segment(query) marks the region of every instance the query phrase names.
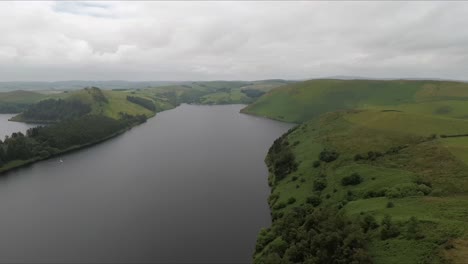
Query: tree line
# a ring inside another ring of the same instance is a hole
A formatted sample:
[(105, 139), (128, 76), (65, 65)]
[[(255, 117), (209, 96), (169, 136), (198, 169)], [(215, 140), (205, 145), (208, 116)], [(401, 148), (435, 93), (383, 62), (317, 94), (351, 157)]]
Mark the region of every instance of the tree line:
[(11, 136), (6, 136), (2, 142), (0, 139), (0, 166), (15, 160), (20, 160), (43, 159), (59, 153), (71, 148), (88, 144), (92, 144), (105, 139), (124, 129), (146, 121), (146, 116), (142, 115), (134, 116), (126, 114), (122, 114), (119, 120), (100, 115), (88, 115), (78, 118), (64, 121), (48, 126), (41, 126), (28, 129), (26, 134), (19, 132), (11, 134)]

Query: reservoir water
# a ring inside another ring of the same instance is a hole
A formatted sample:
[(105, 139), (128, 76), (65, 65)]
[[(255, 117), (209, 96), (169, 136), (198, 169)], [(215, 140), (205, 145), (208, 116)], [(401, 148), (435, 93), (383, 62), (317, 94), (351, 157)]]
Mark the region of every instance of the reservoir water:
[[(271, 223), (267, 203), (269, 190), (264, 159), (268, 149), (275, 139), (288, 130), (292, 125), (238, 113), (243, 105), (209, 106), (183, 105), (175, 109), (160, 113), (146, 123), (132, 129), (122, 135), (95, 146), (13, 171), (0, 177), (0, 262), (79, 263), (83, 262), (182, 263), (247, 263), (251, 261), (258, 231)], [(0, 129), (11, 124), (0, 119)]]
[(3, 141), (6, 135), (10, 136), (12, 133), (17, 132), (22, 132), (24, 135), (27, 130), (28, 129), (32, 127), (37, 126), (37, 124), (29, 124), (17, 122), (12, 122), (7, 120), (9, 119), (16, 115), (17, 114), (0, 114), (0, 140), (2, 140)]

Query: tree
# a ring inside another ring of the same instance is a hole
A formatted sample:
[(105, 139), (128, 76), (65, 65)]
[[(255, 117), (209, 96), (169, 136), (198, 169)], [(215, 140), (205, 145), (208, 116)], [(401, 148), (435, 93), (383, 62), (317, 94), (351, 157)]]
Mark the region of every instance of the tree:
[(306, 201), (309, 205), (310, 204), (315, 207), (321, 204), (321, 200), (319, 196), (313, 195), (315, 196), (311, 196), (306, 199)]
[(354, 173), (349, 176), (344, 177), (341, 182), (343, 186), (354, 185), (360, 184), (363, 180), (361, 176), (358, 173)]
[(381, 223), (381, 231), (380, 235), (382, 240), (385, 240), (391, 238), (397, 237), (400, 233), (398, 226), (392, 222), (391, 216), (387, 215), (385, 215)]

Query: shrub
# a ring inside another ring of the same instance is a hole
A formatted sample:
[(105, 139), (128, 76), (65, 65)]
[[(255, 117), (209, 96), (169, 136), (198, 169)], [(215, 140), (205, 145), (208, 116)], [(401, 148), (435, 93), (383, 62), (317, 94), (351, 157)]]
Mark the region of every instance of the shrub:
[(313, 162), (313, 167), (316, 168), (320, 166), (321, 164), (320, 160), (317, 160)]
[(297, 176), (293, 176), (292, 179), (292, 181), (295, 181), (299, 178)]
[(370, 215), (366, 215), (362, 220), (360, 224), (364, 231), (365, 232), (367, 233), (368, 231), (376, 229), (379, 226), (374, 216)]
[(339, 157), (339, 153), (338, 153), (335, 151), (323, 150), (319, 155), (319, 160), (326, 162), (331, 162), (335, 160)]
[(406, 231), (406, 238), (411, 239), (418, 239), (423, 238), (423, 237), (420, 231), (419, 222), (416, 217), (414, 217), (414, 216), (410, 218), (407, 224)]
[(383, 219), (381, 225), (381, 231), (380, 236), (382, 240), (385, 240), (391, 238), (397, 237), (400, 233), (399, 229), (397, 225), (393, 223), (391, 217), (388, 215), (386, 215)]
[(411, 196), (423, 196), (428, 194), (432, 192), (432, 188), (424, 184), (410, 183), (406, 183), (404, 184), (399, 184), (393, 187), (388, 189), (386, 192), (386, 196), (389, 198), (401, 198)]
[(386, 206), (388, 208), (393, 208), (394, 207), (394, 203), (391, 201), (389, 201)]
[(360, 154), (356, 154), (354, 157), (354, 161), (358, 161), (364, 159), (364, 157)]
[(343, 186), (354, 185), (360, 184), (363, 180), (361, 176), (357, 173), (354, 173), (349, 176), (344, 177), (341, 182)]
[(290, 197), (288, 200), (288, 204), (292, 204), (296, 202), (296, 199), (294, 197)]
[(311, 196), (307, 198), (306, 202), (309, 204), (310, 204), (315, 207), (321, 204), (321, 200), (320, 197), (313, 195), (315, 196)]
[(277, 204), (272, 208), (276, 210), (282, 209), (286, 207), (286, 204), (283, 202), (281, 202)]
[(326, 180), (322, 179), (315, 179), (313, 183), (313, 187), (314, 191), (321, 191), (325, 189), (327, 185)]

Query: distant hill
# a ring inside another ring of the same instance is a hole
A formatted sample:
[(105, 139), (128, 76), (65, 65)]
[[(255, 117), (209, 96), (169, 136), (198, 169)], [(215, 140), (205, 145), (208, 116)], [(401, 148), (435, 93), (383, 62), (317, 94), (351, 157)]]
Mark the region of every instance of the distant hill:
[(71, 81), (41, 82), (0, 82), (0, 92), (4, 91), (23, 90), (37, 91), (58, 90), (68, 90), (81, 89), (85, 87), (99, 87), (106, 90), (115, 89), (142, 89), (151, 87), (172, 86), (181, 85), (204, 84), (211, 86), (219, 87), (223, 85), (231, 87), (238, 87), (246, 85), (258, 85), (265, 86), (265, 88), (276, 86), (282, 83), (288, 83), (288, 81), (280, 80), (241, 81), (128, 81), (120, 80), (98, 81), (69, 80)]
[(269, 92), (243, 110), (244, 113), (249, 113), (289, 122), (303, 122), (326, 112), (347, 109), (400, 106), (415, 103), (425, 103), (429, 106), (431, 101), (444, 100), (468, 100), (468, 83), (447, 81), (405, 80), (349, 80), (321, 79), (294, 83), (280, 87)]
[(70, 81), (44, 82), (0, 82), (0, 91), (27, 90), (35, 91), (42, 90), (66, 90), (81, 89), (85, 87), (99, 87), (103, 89), (140, 89), (150, 87), (155, 87), (167, 85), (183, 84), (187, 82), (165, 81), (134, 81), (136, 82), (128, 81), (113, 80), (109, 81), (88, 81), (72, 80)]

